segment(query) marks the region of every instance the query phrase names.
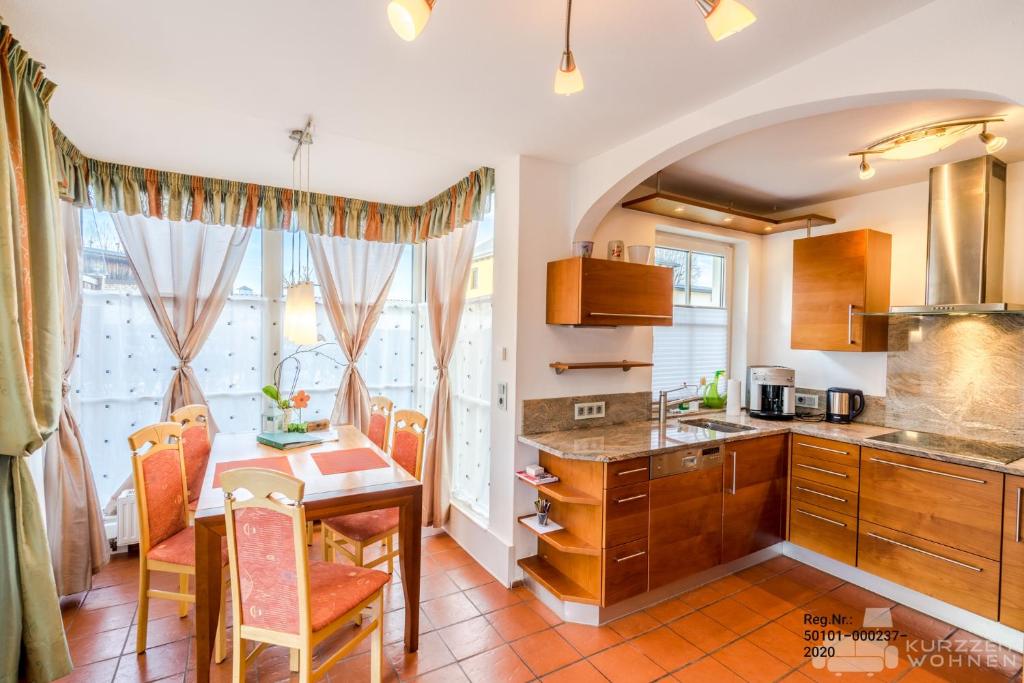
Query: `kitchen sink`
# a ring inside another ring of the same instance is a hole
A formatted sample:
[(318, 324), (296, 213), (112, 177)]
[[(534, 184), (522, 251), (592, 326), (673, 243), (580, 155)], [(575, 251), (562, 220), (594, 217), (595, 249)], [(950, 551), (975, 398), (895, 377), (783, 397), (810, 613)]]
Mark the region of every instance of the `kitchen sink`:
[(680, 423), (686, 425), (723, 433), (733, 433), (753, 430), (756, 428), (748, 426), (727, 422), (708, 419), (692, 418), (694, 419), (681, 419)]

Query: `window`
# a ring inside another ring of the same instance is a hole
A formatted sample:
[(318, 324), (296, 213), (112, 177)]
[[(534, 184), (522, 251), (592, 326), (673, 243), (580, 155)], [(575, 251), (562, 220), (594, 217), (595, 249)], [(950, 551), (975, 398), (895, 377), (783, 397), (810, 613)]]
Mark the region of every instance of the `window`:
[(711, 379), (717, 370), (728, 370), (729, 344), (729, 319), (727, 277), (731, 248), (726, 245), (686, 239), (673, 235), (658, 233), (654, 264), (674, 269), (673, 326), (654, 328), (654, 369), (652, 375), (652, 391), (674, 389), (684, 384), (697, 386), (702, 378)]

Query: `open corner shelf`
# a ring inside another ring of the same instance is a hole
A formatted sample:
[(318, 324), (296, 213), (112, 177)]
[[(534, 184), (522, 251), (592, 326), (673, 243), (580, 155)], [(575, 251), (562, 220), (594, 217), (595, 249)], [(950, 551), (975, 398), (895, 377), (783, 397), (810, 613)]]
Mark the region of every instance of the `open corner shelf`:
[(535, 488), (541, 493), (561, 502), (597, 506), (602, 504), (600, 498), (590, 495), (571, 486), (563, 481), (560, 481), (549, 484), (535, 484), (521, 477), (516, 477), (521, 481)]
[(562, 374), (568, 370), (607, 369), (621, 369), (624, 373), (635, 367), (652, 367), (653, 363), (649, 362), (633, 361), (624, 360), (622, 361), (580, 362), (576, 363), (555, 361), (550, 363), (548, 366), (555, 370), (556, 374)]
[(565, 529), (558, 530), (543, 534), (539, 533), (534, 529), (526, 524), (521, 520), (535, 515), (525, 515), (516, 519), (520, 524), (540, 539), (549, 544), (557, 550), (571, 554), (600, 556), (602, 548), (594, 547)]
[(588, 604), (600, 604), (600, 599), (563, 574), (538, 555), (518, 560), (518, 564), (525, 572), (549, 591), (562, 600)]

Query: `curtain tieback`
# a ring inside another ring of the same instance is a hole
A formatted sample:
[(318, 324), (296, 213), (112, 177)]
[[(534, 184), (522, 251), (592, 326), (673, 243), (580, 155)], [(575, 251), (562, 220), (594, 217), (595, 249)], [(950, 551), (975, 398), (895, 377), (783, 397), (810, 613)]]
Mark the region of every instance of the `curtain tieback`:
[(62, 398), (66, 398), (69, 394), (71, 389), (71, 382), (67, 379), (63, 379), (61, 386), (61, 392)]

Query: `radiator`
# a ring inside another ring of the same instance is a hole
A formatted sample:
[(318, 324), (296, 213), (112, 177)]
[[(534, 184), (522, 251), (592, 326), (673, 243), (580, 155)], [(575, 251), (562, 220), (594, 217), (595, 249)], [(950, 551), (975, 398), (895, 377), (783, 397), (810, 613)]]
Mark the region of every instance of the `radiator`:
[(140, 537), (138, 511), (134, 489), (127, 489), (121, 493), (117, 500), (116, 510), (117, 530), (117, 546), (121, 548), (139, 543)]

